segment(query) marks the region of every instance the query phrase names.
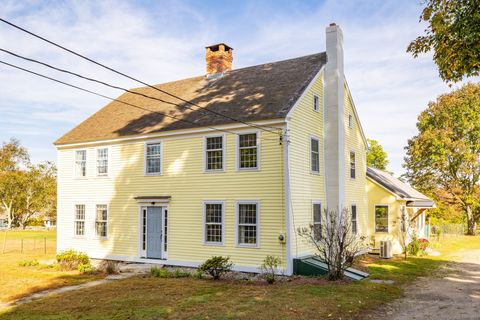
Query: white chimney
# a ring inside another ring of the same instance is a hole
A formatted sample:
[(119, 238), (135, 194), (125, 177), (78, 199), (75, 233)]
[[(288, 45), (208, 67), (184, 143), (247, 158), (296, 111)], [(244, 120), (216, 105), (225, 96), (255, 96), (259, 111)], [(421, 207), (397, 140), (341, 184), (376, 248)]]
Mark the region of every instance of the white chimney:
[(344, 206), (345, 174), (345, 142), (344, 137), (345, 133), (344, 104), (344, 84), (345, 86), (344, 71), (343, 36), (342, 29), (333, 22), (326, 29), (326, 47), (327, 61), (325, 69), (325, 130), (325, 164), (327, 208), (330, 210), (342, 210)]

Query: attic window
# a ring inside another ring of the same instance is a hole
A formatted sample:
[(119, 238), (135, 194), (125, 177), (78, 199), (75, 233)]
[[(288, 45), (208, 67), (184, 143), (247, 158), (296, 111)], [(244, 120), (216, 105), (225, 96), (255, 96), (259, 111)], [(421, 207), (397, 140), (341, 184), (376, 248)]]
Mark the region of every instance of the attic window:
[(351, 128), (353, 127), (353, 118), (352, 114), (349, 114), (348, 119), (348, 127)]
[(313, 98), (313, 110), (317, 112), (319, 111), (319, 97), (316, 95), (314, 95)]

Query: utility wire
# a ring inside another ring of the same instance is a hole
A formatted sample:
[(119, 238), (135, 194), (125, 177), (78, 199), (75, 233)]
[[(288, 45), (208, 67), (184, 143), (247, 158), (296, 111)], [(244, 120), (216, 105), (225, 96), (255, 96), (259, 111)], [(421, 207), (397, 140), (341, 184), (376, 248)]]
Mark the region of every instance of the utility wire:
[(97, 65), (117, 74), (142, 84), (153, 89), (161, 92), (167, 95), (194, 106), (212, 113), (223, 117), (235, 122), (239, 122), (251, 127), (266, 131), (272, 132), (276, 134), (281, 135), (281, 134), (273, 130), (268, 130), (263, 127), (240, 120), (223, 114), (207, 108), (202, 107), (197, 104), (182, 98), (174, 94), (168, 92), (164, 90), (142, 81), (134, 77), (128, 75), (113, 68), (107, 66), (75, 51), (67, 48), (59, 44), (45, 38), (33, 32), (23, 28), (17, 25), (2, 18), (0, 18), (0, 21), (5, 23), (13, 27), (50, 44)]
[[(221, 129), (196, 123), (195, 122), (180, 118), (157, 111), (153, 110), (130, 103), (119, 99), (110, 97), (103, 94), (68, 83), (36, 72), (4, 61), (0, 60), (0, 64), (1, 64), (23, 71), (54, 82), (94, 95), (113, 101), (117, 102), (139, 109), (149, 112), (155, 113), (170, 118), (180, 121), (195, 125), (201, 127), (206, 127), (213, 130), (232, 134), (239, 135), (239, 133), (231, 131), (225, 129)], [(279, 141), (276, 139), (270, 139), (262, 138), (262, 140), (268, 140)]]

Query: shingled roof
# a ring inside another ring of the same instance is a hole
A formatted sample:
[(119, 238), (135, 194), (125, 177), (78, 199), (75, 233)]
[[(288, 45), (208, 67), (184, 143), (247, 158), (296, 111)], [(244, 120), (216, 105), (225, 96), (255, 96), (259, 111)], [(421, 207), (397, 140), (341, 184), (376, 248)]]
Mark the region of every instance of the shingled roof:
[(396, 178), (392, 174), (375, 168), (367, 167), (367, 176), (372, 180), (378, 184), (382, 186), (394, 194), (403, 199), (407, 200), (407, 206), (418, 207), (433, 207), (435, 206), (434, 202), (425, 195), (421, 193), (409, 185)]
[[(205, 108), (245, 122), (280, 118), (284, 118), (311, 81), (326, 62), (325, 52), (302, 57), (229, 71), (220, 77), (208, 79), (202, 76), (156, 85), (159, 88)], [(53, 143), (58, 145), (118, 138), (127, 136), (156, 133), (164, 131), (232, 123), (233, 121), (187, 104), (149, 87), (143, 87), (132, 90), (167, 101), (161, 102), (126, 92), (117, 99), (136, 105), (141, 108), (126, 105), (116, 101), (111, 102)], [(194, 124), (166, 117), (162, 113), (192, 122)], [(185, 107), (191, 107), (198, 110), (190, 110)]]

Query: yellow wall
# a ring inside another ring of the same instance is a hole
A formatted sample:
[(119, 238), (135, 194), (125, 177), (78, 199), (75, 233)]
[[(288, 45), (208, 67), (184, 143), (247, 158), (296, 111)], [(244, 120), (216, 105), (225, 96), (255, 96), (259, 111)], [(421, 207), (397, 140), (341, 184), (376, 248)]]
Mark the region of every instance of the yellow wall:
[[(346, 208), (350, 210), (352, 204), (356, 204), (357, 207), (358, 233), (364, 235), (368, 236), (368, 215), (367, 204), (368, 200), (366, 188), (366, 146), (363, 138), (359, 121), (355, 115), (352, 99), (349, 90), (345, 87), (344, 99), (345, 101), (345, 163), (345, 193), (344, 204)], [(356, 152), (356, 172), (355, 179), (350, 179), (350, 151)], [(349, 115), (352, 115), (352, 126), (350, 129), (348, 124)]]
[[(379, 242), (383, 240), (392, 240), (394, 254), (401, 253), (402, 249), (398, 240), (399, 235), (398, 230), (399, 224), (399, 220), (401, 216), (401, 206), (406, 204), (404, 200), (397, 200), (394, 194), (393, 194), (369, 179), (367, 179), (368, 201), (369, 225), (370, 235), (375, 239), (375, 248), (379, 248)], [(389, 233), (375, 233), (375, 205), (389, 205)]]
[[(289, 156), (291, 195), (292, 219), (292, 234), (293, 238), (291, 242), (292, 256), (301, 256), (313, 252), (313, 247), (308, 244), (305, 240), (298, 236), (296, 232), (298, 227), (307, 227), (313, 222), (312, 211), (312, 201), (318, 200), (322, 202), (322, 211), (326, 204), (325, 189), (324, 152), (324, 133), (323, 128), (324, 114), (323, 73), (310, 87), (291, 114), (291, 118), (289, 122), (290, 135)], [(320, 168), (319, 173), (311, 173), (310, 143), (311, 135), (319, 139), (320, 163)], [(319, 95), (320, 101), (320, 107), (318, 112), (314, 111), (313, 106), (313, 94)]]
[[(260, 170), (251, 172), (237, 172), (236, 167), (236, 135), (226, 133), (226, 171), (217, 173), (205, 173), (203, 165), (204, 134), (155, 139), (162, 142), (163, 154), (163, 176), (144, 176), (144, 141), (118, 143), (109, 145), (109, 166), (110, 174), (108, 178), (95, 177), (95, 147), (88, 147), (88, 177), (84, 179), (74, 178), (74, 150), (80, 148), (60, 148), (58, 155), (58, 187), (59, 191), (58, 204), (58, 250), (72, 248), (85, 251), (95, 258), (113, 257), (122, 258), (139, 258), (139, 206), (134, 197), (143, 196), (168, 195), (172, 197), (168, 207), (169, 211), (168, 230), (168, 259), (172, 261), (181, 261), (198, 263), (213, 255), (230, 256), (237, 266), (258, 267), (266, 255), (275, 255), (285, 261), (285, 245), (279, 242), (278, 236), (285, 231), (283, 157), (283, 149), (277, 134), (261, 132), (260, 151)], [(235, 231), (235, 203), (239, 200), (258, 200), (260, 205), (260, 248), (241, 248), (236, 246)], [(223, 246), (204, 245), (203, 240), (203, 204), (205, 200), (225, 200), (225, 237)], [(108, 234), (108, 240), (96, 239), (94, 234), (95, 204), (109, 204)], [(87, 232), (86, 237), (77, 239), (73, 236), (74, 204), (87, 204), (86, 228)]]

